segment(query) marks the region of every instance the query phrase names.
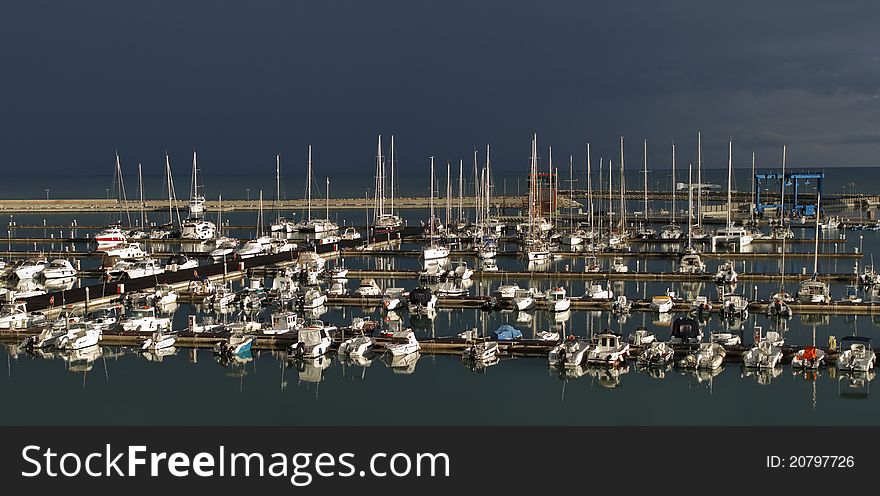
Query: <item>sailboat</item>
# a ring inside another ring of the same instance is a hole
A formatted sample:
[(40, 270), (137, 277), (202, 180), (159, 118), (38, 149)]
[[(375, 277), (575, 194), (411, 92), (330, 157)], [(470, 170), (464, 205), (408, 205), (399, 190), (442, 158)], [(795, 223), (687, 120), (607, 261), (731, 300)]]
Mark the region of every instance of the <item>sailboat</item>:
[[(116, 160), (114, 173), (113, 186), (117, 193), (117, 200), (120, 205), (120, 216), (119, 220), (96, 234), (94, 238), (100, 247), (104, 247), (121, 244), (127, 242), (127, 236), (121, 227), (122, 221), (122, 209), (126, 209), (127, 214), (127, 197), (126, 199), (120, 160), (118, 153), (116, 153)], [(131, 223), (129, 217), (129, 227)]]
[[(781, 247), (781, 274), (779, 291), (773, 295), (767, 309), (768, 315), (784, 318), (790, 317), (792, 313), (788, 303), (795, 299), (785, 291), (785, 273), (786, 237), (783, 237)], [(784, 145), (783, 150), (780, 199), (780, 228), (786, 231), (785, 222), (786, 217), (784, 208), (785, 188), (785, 176), (786, 154), (787, 149)]]
[(713, 248), (719, 244), (724, 245), (734, 244), (741, 248), (750, 244), (753, 239), (752, 235), (742, 226), (736, 226), (732, 218), (732, 182), (733, 178), (732, 167), (732, 142), (729, 142), (728, 165), (728, 182), (727, 205), (726, 212), (727, 218), (726, 227), (717, 230), (712, 239)]
[(248, 258), (269, 253), (272, 248), (272, 238), (264, 234), (263, 203), (263, 191), (260, 189), (259, 198), (259, 204), (258, 219), (256, 229), (256, 238), (247, 242), (240, 248), (237, 251), (240, 258)]
[[(569, 206), (569, 223), (570, 231), (566, 233), (562, 236), (561, 242), (566, 245), (571, 246), (576, 246), (582, 244), (589, 234), (584, 228), (574, 225), (573, 214), (573, 209)], [(570, 185), (569, 190), (569, 197), (570, 205), (574, 205), (573, 192), (573, 185), (574, 181), (573, 174), (573, 159), (570, 155), (569, 174), (569, 181)]]
[(167, 189), (168, 203), (168, 219), (167, 223), (151, 228), (150, 235), (150, 239), (169, 239), (178, 237), (180, 230), (175, 227), (174, 221), (176, 216), (178, 228), (182, 224), (179, 211), (177, 204), (176, 192), (173, 181), (173, 176), (170, 163), (170, 158), (167, 152), (165, 154), (165, 184)]
[(676, 222), (676, 191), (677, 187), (676, 182), (676, 160), (675, 145), (673, 142), (672, 149), (672, 186), (671, 209), (671, 223), (665, 226), (661, 229), (660, 238), (664, 240), (676, 240), (680, 239), (682, 235), (682, 231), (680, 227)]
[(307, 176), (307, 219), (296, 224), (295, 231), (313, 233), (319, 233), (337, 231), (339, 226), (327, 218), (323, 219), (313, 219), (311, 215), (312, 191), (313, 178), (312, 169), (312, 148), (309, 144), (308, 149)]
[(708, 234), (703, 227), (703, 216), (702, 205), (703, 201), (702, 160), (701, 132), (698, 132), (697, 155), (697, 181), (696, 186), (697, 192), (696, 215), (696, 222), (692, 227), (689, 236), (691, 239), (702, 240), (707, 238)]
[(527, 256), (529, 262), (544, 261), (550, 258), (550, 253), (549, 246), (542, 238), (544, 230), (542, 224), (547, 221), (542, 217), (538, 217), (541, 201), (538, 188), (537, 143), (537, 138), (535, 133), (532, 142), (529, 193), (529, 208), (528, 229), (524, 240)]
[(818, 244), (820, 229), (819, 230), (821, 206), (821, 193), (817, 192), (816, 228), (815, 233), (814, 262), (814, 268), (812, 278), (802, 281), (797, 292), (797, 297), (798, 301), (806, 303), (831, 303), (830, 290), (828, 283), (818, 279)]
[(214, 238), (216, 234), (216, 227), (214, 223), (203, 218), (205, 198), (198, 190), (203, 187), (198, 184), (198, 178), (197, 157), (195, 149), (193, 152), (193, 162), (189, 209), (189, 217), (183, 221), (181, 229), (181, 238), (185, 239), (206, 241)]
[(706, 269), (706, 265), (702, 260), (698, 252), (693, 248), (693, 233), (694, 229), (692, 211), (693, 196), (692, 173), (693, 166), (690, 163), (688, 171), (688, 237), (687, 244), (679, 261), (679, 273), (703, 273)]
[(644, 221), (636, 235), (637, 238), (644, 239), (652, 239), (657, 235), (656, 230), (648, 226), (649, 219), (648, 218), (649, 213), (647, 168), (647, 142), (646, 138), (643, 142), (644, 149), (643, 154), (643, 189), (644, 195), (643, 216)]
[(447, 258), (449, 255), (449, 247), (438, 244), (435, 238), (435, 230), (434, 195), (434, 156), (431, 157), (430, 192), (430, 200), (429, 245), (423, 248), (422, 256), (425, 261)]
[(387, 233), (399, 230), (403, 225), (403, 219), (394, 213), (394, 181), (395, 175), (394, 140), (394, 136), (391, 137), (390, 156), (389, 164), (390, 166), (390, 183), (390, 201), (386, 210), (385, 186), (386, 180), (386, 165), (382, 151), (382, 145), (381, 134), (378, 138), (376, 171), (375, 184), (375, 200), (373, 229), (374, 233)]
[(281, 216), (280, 211), (281, 200), (280, 173), (280, 154), (276, 154), (276, 187), (274, 203), (275, 204), (276, 218), (274, 223), (270, 225), (270, 232), (294, 232), (296, 229), (296, 224), (287, 218)]

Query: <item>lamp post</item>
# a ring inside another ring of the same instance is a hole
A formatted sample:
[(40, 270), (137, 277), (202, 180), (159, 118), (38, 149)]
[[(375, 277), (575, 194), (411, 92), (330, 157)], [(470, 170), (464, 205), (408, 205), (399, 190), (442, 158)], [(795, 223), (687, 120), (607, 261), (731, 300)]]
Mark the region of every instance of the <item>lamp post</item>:
[(49, 200), (49, 196), (50, 190), (51, 189), (47, 188), (45, 190), (46, 195), (46, 199), (47, 201)]

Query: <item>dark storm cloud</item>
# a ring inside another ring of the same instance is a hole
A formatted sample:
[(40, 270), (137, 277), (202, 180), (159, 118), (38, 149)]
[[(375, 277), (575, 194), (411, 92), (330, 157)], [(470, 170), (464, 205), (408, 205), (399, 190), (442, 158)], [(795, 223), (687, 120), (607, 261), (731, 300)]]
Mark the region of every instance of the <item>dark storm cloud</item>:
[(104, 175), (112, 167), (113, 151), (158, 170), (166, 148), (182, 160), (197, 146), (206, 171), (224, 172), (272, 168), (274, 153), (301, 164), (307, 143), (315, 144), (316, 159), (327, 172), (358, 171), (368, 181), (377, 132), (397, 134), (402, 165), (415, 173), (425, 170), (428, 156), (469, 157), (473, 146), (492, 142), (495, 168), (511, 171), (526, 169), (530, 132), (538, 131), (541, 148), (551, 143), (558, 156), (583, 155), (585, 141), (593, 142), (595, 155), (615, 155), (617, 136), (627, 135), (629, 163), (637, 163), (642, 138), (649, 138), (652, 167), (669, 164), (669, 143), (678, 142), (681, 164), (693, 160), (697, 129), (703, 132), (707, 165), (726, 164), (726, 140), (734, 139), (736, 164), (744, 166), (753, 150), (775, 167), (782, 143), (792, 145), (792, 161), (805, 166), (872, 165), (880, 148), (877, 120), (880, 66), (876, 29), (879, 8), (872, 2), (615, 2), (373, 2), (351, 1), (296, 2), (280, 1), (248, 2), (39, 2), (5, 2), (0, 9), (0, 148), (3, 171), (79, 169)]

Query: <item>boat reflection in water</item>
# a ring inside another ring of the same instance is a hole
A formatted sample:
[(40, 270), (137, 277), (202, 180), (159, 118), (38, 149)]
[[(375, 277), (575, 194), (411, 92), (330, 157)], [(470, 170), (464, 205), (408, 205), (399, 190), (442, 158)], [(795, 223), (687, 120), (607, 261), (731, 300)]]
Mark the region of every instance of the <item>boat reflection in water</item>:
[(69, 351), (59, 352), (59, 356), (66, 362), (68, 371), (75, 373), (91, 371), (95, 361), (102, 356), (103, 349), (98, 344), (83, 348), (70, 350)]
[(617, 366), (607, 367), (587, 367), (584, 372), (591, 377), (591, 384), (597, 386), (610, 389), (619, 387), (621, 384), (621, 376), (629, 372), (629, 367), (625, 361)]
[(472, 372), (479, 373), (485, 373), (490, 368), (500, 363), (500, 358), (496, 355), (488, 359), (482, 359), (468, 358), (461, 360)]
[(777, 366), (772, 368), (757, 368), (743, 367), (742, 370), (741, 377), (754, 377), (758, 385), (766, 385), (770, 384), (772, 380), (778, 377), (783, 373), (783, 366)]
[(289, 362), (291, 367), (297, 369), (299, 383), (312, 384), (320, 383), (324, 378), (324, 371), (331, 366), (332, 362), (331, 358), (325, 355), (321, 355), (313, 358), (298, 358)]
[(416, 351), (416, 352), (404, 355), (392, 356), (389, 366), (395, 374), (409, 375), (415, 372), (417, 362), (421, 356), (420, 352)]
[(867, 399), (870, 394), (870, 382), (876, 377), (872, 369), (866, 372), (842, 372), (838, 371), (839, 376), (838, 381), (838, 393), (841, 398), (854, 399)]
[(176, 347), (171, 346), (148, 351), (141, 352), (141, 356), (150, 362), (163, 362), (165, 357), (175, 355), (178, 351)]
[(661, 380), (666, 378), (668, 373), (672, 371), (673, 367), (673, 360), (663, 365), (654, 364), (646, 365), (636, 365), (635, 371), (645, 373), (653, 379), (657, 379)]

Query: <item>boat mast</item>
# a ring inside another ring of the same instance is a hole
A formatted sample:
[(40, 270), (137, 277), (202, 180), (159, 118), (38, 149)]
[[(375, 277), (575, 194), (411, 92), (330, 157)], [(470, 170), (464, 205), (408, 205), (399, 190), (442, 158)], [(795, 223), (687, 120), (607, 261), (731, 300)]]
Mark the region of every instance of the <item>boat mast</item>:
[(553, 201), (555, 197), (554, 192), (554, 183), (553, 179), (554, 175), (554, 170), (552, 156), (552, 146), (548, 146), (548, 151), (548, 211), (550, 224), (555, 227), (554, 208)]
[(692, 215), (693, 191), (692, 182), (693, 164), (690, 162), (688, 170), (688, 244), (687, 248), (691, 250), (692, 244), (692, 235), (693, 219)]
[(625, 191), (625, 178), (624, 173), (625, 169), (624, 154), (624, 137), (620, 136), (620, 179), (619, 183), (620, 193), (620, 234), (625, 237), (626, 229), (626, 214)]
[(753, 225), (755, 220), (755, 214), (756, 200), (755, 196), (756, 192), (755, 177), (755, 152), (752, 152), (752, 163), (751, 186), (751, 197), (750, 214), (750, 218)]
[(644, 212), (643, 214), (645, 222), (645, 226), (647, 229), (648, 219), (648, 213), (649, 208), (648, 204), (647, 167), (647, 163), (648, 159), (647, 154), (647, 141), (645, 138), (643, 141), (643, 183), (644, 205)]
[(450, 228), (451, 216), (451, 177), (450, 173), (451, 169), (450, 162), (447, 158), (447, 165), (446, 198), (446, 232), (448, 233)]
[(458, 192), (458, 205), (457, 222), (461, 223), (464, 219), (463, 204), (463, 161), (464, 160), (460, 159), (459, 169)]
[(374, 223), (376, 223), (383, 213), (383, 208), (384, 196), (382, 184), (383, 174), (382, 149), (381, 144), (381, 133), (378, 138), (376, 161), (375, 192)]
[(676, 223), (676, 191), (677, 187), (676, 182), (676, 160), (675, 145), (673, 142), (672, 147), (672, 202), (671, 223), (674, 224)]
[(696, 225), (702, 229), (702, 157), (701, 136), (701, 132), (698, 132), (697, 166), (697, 220)]
[(820, 225), (821, 199), (821, 192), (817, 190), (817, 198), (816, 221), (815, 227), (816, 231), (815, 237), (814, 256), (814, 278), (818, 279), (818, 260), (819, 238)]
[(276, 219), (276, 223), (280, 223), (280, 154), (276, 154), (276, 192), (275, 199)]
[(325, 215), (327, 220), (329, 221), (329, 193), (330, 181), (328, 176), (326, 179), (326, 206)]
[(144, 229), (146, 224), (145, 207), (143, 189), (142, 171), (142, 167), (140, 161), (138, 164), (138, 183), (140, 206), (140, 225), (141, 229)]
[(588, 210), (588, 215), (590, 227), (590, 235), (591, 244), (595, 235), (594, 231), (593, 202), (592, 193), (591, 170), (591, 156), (590, 143), (587, 143), (586, 154), (587, 152), (587, 188)]
[(780, 197), (780, 222), (782, 229), (783, 238), (782, 241), (781, 272), (780, 293), (784, 294), (785, 274), (786, 273), (785, 262), (786, 243), (787, 233), (785, 226), (784, 205), (785, 179), (785, 172), (787, 153), (787, 146), (783, 144), (782, 173)]
[(486, 158), (485, 167), (486, 171), (485, 186), (485, 212), (484, 219), (488, 219), (490, 217), (491, 191), (492, 187), (491, 182), (491, 171), (490, 150), (490, 146), (487, 142), (486, 151)]
[(258, 215), (257, 236), (258, 238), (263, 236), (263, 225), (264, 221), (263, 216), (263, 190), (261, 189), (259, 193), (259, 211)]
[(728, 166), (728, 178), (727, 207), (726, 211), (727, 215), (727, 227), (729, 230), (732, 226), (732, 211), (731, 213), (732, 205), (732, 141), (729, 141)]
[[(394, 135), (391, 136), (390, 153), (389, 161), (390, 173), (390, 207), (389, 214), (394, 216), (394, 190), (395, 162), (395, 156)], [(382, 181), (383, 185), (383, 212), (384, 210), (384, 188), (385, 176), (384, 165), (383, 167)]]
[[(128, 207), (127, 198), (125, 190), (120, 158), (117, 151), (116, 154), (116, 167), (115, 176), (118, 180), (117, 196), (120, 203), (121, 208), (124, 209), (128, 223), (128, 227), (131, 228), (131, 216)], [(120, 210), (120, 225), (122, 222), (122, 210)]]
[(220, 193), (218, 197), (218, 217), (217, 222), (218, 236), (217, 234), (218, 239), (222, 237), (222, 193)]
[(430, 159), (431, 163), (430, 186), (430, 210), (429, 229), (431, 244), (433, 244), (434, 238), (434, 179), (435, 181), (434, 172), (434, 156), (431, 156)]
[(176, 216), (179, 228), (182, 224), (180, 217), (179, 209), (177, 206), (176, 192), (173, 181), (173, 176), (168, 153), (166, 152), (166, 168), (168, 192), (169, 204), (169, 224), (173, 224), (174, 218), (174, 214), (176, 211)]
[(570, 228), (574, 231), (573, 214), (573, 210), (572, 205), (574, 204), (573, 199), (573, 181), (574, 183), (573, 174), (573, 155), (570, 154), (569, 161), (569, 169), (570, 176), (569, 180), (570, 186), (569, 191), (570, 195), (569, 212), (569, 220)]
[(473, 173), (474, 197), (474, 203), (475, 221), (480, 233), (483, 227), (481, 212), (482, 206), (482, 180), (478, 177), (477, 152), (478, 154), (476, 147), (474, 150)]
[(311, 222), (311, 210), (312, 176), (312, 149), (311, 145), (308, 145), (308, 153), (307, 176), (307, 221)]

